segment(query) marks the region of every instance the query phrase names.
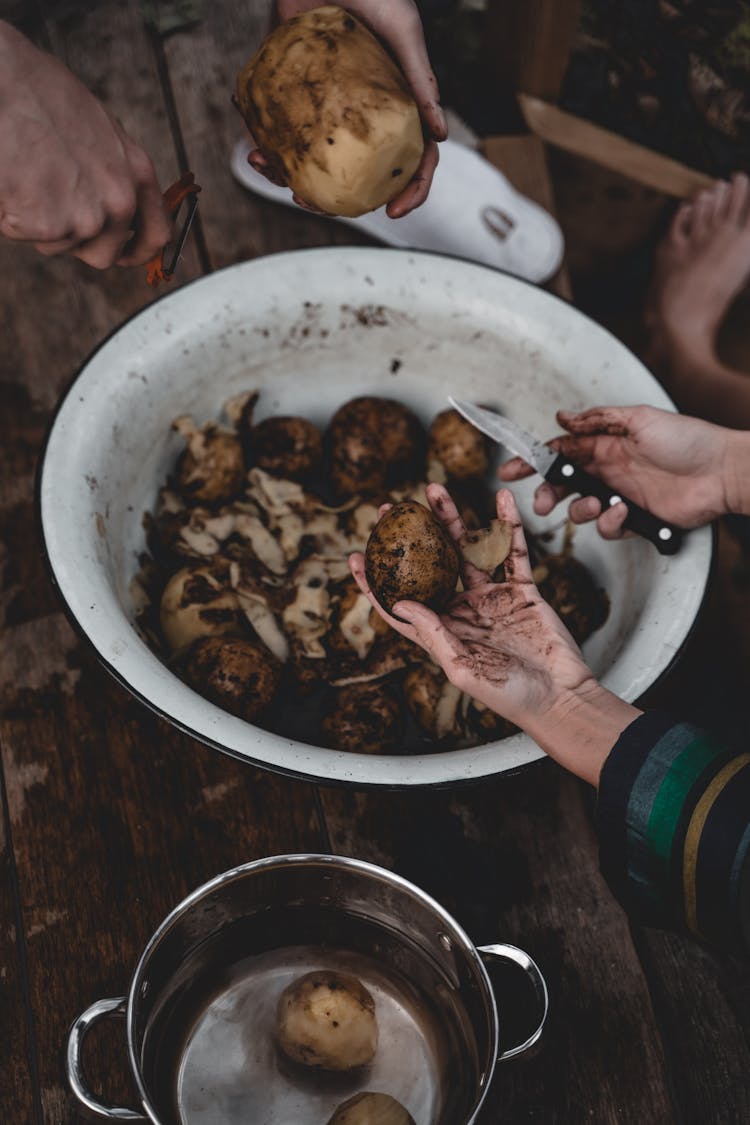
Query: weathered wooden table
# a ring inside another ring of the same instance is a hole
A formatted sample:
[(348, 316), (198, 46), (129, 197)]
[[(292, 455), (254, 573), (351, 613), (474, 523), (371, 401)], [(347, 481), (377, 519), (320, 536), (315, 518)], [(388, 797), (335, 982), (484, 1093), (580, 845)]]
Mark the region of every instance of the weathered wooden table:
[[(0, 649), (0, 740), (3, 782), (0, 833), (0, 1120), (16, 1125), (81, 1121), (65, 1087), (61, 1053), (68, 1025), (95, 998), (122, 994), (145, 942), (168, 911), (191, 889), (228, 867), (265, 855), (301, 851), (335, 852), (380, 862), (418, 883), (454, 913), (478, 943), (504, 940), (520, 944), (537, 959), (550, 985), (551, 1012), (543, 1044), (533, 1057), (501, 1066), (482, 1122), (735, 1123), (750, 1121), (750, 970), (679, 937), (632, 928), (598, 874), (590, 793), (549, 763), (458, 792), (397, 793), (328, 789), (250, 768), (192, 741), (155, 717), (107, 676), (68, 624), (45, 573), (34, 511), (34, 472), (50, 414), (67, 383), (94, 345), (152, 298), (141, 271), (98, 274), (70, 260), (45, 260), (22, 246), (0, 247), (2, 419), (0, 506), (3, 640)], [(358, 241), (341, 226), (251, 198), (230, 177), (227, 158), (239, 126), (228, 97), (234, 75), (264, 33), (266, 5), (219, 0), (202, 6), (202, 21), (162, 36), (145, 26), (142, 9), (164, 12), (158, 4), (43, 2), (34, 5), (4, 4), (4, 13), (66, 61), (152, 153), (163, 185), (189, 166), (204, 187), (199, 222), (175, 283), (253, 256), (295, 247)], [(746, 588), (735, 580), (736, 546), (724, 535), (711, 612), (659, 697), (691, 713), (704, 706), (730, 714), (748, 664)], [(100, 1029), (86, 1051), (92, 1086), (113, 1100), (133, 1101), (126, 1076), (124, 1038), (120, 1024)], [(524, 1014), (508, 1003), (506, 1037), (515, 1035)]]

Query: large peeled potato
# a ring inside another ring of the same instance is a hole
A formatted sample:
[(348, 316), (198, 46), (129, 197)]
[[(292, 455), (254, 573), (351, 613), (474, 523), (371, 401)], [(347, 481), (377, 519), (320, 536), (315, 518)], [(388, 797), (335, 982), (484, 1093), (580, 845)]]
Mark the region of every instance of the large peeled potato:
[(327, 6), (305, 12), (278, 26), (237, 77), (237, 98), (248, 127), (275, 175), (311, 206), (332, 215), (357, 216), (382, 206), (396, 196), (412, 177), (423, 155), (423, 139), (419, 114), (405, 78), (375, 37), (348, 12), (338, 7)]
[(347, 973), (319, 970), (307, 974), (286, 987), (279, 1000), (277, 1014), (277, 1035), (279, 1046), (289, 1058), (304, 1065), (331, 1071), (346, 1071), (369, 1064), (375, 1055), (379, 1041), (374, 999), (357, 977)]

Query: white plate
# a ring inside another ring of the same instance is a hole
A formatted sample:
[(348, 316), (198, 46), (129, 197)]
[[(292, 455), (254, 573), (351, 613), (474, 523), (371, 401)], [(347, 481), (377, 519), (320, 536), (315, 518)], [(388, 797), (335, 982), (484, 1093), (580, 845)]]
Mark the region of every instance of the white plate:
[[(43, 534), (52, 572), (70, 612), (111, 672), (145, 702), (193, 736), (250, 762), (321, 780), (396, 786), (447, 784), (512, 770), (542, 755), (525, 734), (473, 749), (407, 757), (346, 754), (280, 738), (231, 716), (189, 689), (151, 652), (136, 632), (129, 586), (145, 544), (142, 521), (183, 444), (169, 423), (186, 412), (201, 421), (216, 417), (228, 396), (253, 387), (262, 390), (258, 413), (299, 413), (322, 425), (343, 401), (362, 392), (388, 395), (408, 404), (428, 423), (451, 393), (502, 409), (509, 417), (546, 438), (556, 432), (555, 409), (642, 402), (671, 409), (670, 400), (643, 365), (615, 338), (561, 300), (516, 279), (481, 266), (434, 255), (390, 249), (325, 248), (259, 258), (197, 280), (142, 311), (105, 342), (84, 366), (57, 413), (44, 457), (40, 488)], [(588, 663), (607, 688), (633, 702), (669, 667), (689, 632), (700, 607), (710, 568), (712, 539), (709, 527), (689, 534), (678, 556), (666, 559), (639, 538), (605, 544), (590, 525), (577, 532), (575, 550), (611, 596), (610, 619), (583, 647)], [(525, 520), (534, 530), (559, 525), (559, 517), (541, 522), (530, 510), (534, 481), (515, 488)]]

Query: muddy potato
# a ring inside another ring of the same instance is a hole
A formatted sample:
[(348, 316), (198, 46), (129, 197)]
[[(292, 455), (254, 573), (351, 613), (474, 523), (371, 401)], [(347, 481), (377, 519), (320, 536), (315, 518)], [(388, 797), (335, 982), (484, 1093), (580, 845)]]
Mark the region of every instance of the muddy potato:
[(178, 460), (175, 475), (175, 485), (182, 494), (190, 500), (214, 505), (230, 499), (241, 490), (245, 477), (244, 456), (241, 443), (236, 434), (211, 422), (199, 428), (190, 417), (180, 417), (172, 425), (183, 437), (187, 446)]
[(484, 741), (502, 740), (517, 732), (519, 728), (478, 701), (471, 699), (467, 711), (467, 723), (471, 732), (476, 734)]
[(457, 481), (465, 481), (481, 479), (488, 473), (490, 443), (484, 435), (452, 408), (439, 413), (433, 421), (429, 431), (428, 461), (437, 460), (443, 468), (448, 478), (452, 478)]
[(437, 741), (447, 738), (456, 739), (464, 734), (461, 711), (462, 692), (449, 681), (440, 667), (427, 661), (409, 669), (403, 680), (403, 691), (408, 708), (419, 726), (429, 737)]
[(288, 480), (300, 481), (319, 470), (322, 459), (322, 434), (314, 424), (304, 417), (289, 415), (274, 415), (266, 418), (256, 425), (253, 419), (260, 396), (259, 391), (248, 391), (234, 396), (224, 403), (224, 410), (234, 427), (243, 449), (247, 467), (256, 466), (275, 477)]
[(277, 477), (300, 482), (318, 470), (322, 461), (322, 436), (317, 427), (304, 418), (292, 416), (273, 416), (265, 419), (250, 431), (247, 447), (248, 462)]
[(415, 1125), (414, 1120), (402, 1104), (388, 1094), (377, 1092), (361, 1092), (340, 1105), (329, 1120), (328, 1125)]
[(213, 636), (198, 639), (187, 653), (182, 669), (183, 676), (188, 684), (210, 701), (248, 722), (254, 722), (270, 705), (278, 688), (281, 676), (281, 665), (264, 646), (242, 638)]
[(416, 171), (422, 156), (424, 144), (418, 109), (403, 74), (371, 33), (347, 11), (332, 5), (302, 13), (278, 26), (238, 76), (236, 91), (239, 107), (276, 180), (286, 184), (311, 206), (330, 215), (357, 216), (384, 205), (402, 190)]
[(172, 652), (177, 652), (187, 647), (200, 637), (242, 633), (240, 609), (236, 594), (229, 586), (229, 578), (220, 567), (200, 567), (185, 567), (176, 572), (168, 581), (161, 596), (160, 609), (160, 624), (163, 637)]
[(363, 683), (350, 685), (339, 690), (332, 705), (323, 717), (321, 727), (326, 744), (335, 749), (347, 752), (371, 754), (388, 753), (397, 748), (403, 733), (403, 725), (400, 705), (391, 688), (382, 684)]
[(605, 591), (598, 586), (592, 574), (580, 560), (568, 555), (549, 555), (534, 567), (533, 576), (541, 595), (558, 614), (578, 644), (582, 644), (594, 631), (603, 625), (609, 615), (609, 599)]
[(307, 974), (287, 987), (280, 997), (277, 1009), (277, 1040), (282, 1051), (295, 1062), (329, 1071), (346, 1071), (369, 1064), (375, 1056), (378, 1043), (378, 1030), (374, 999), (358, 978), (351, 974), (319, 970)]
[(390, 399), (376, 396), (360, 396), (345, 403), (335, 412), (326, 432), (325, 439), (330, 481), (338, 497), (346, 498), (359, 494), (364, 496), (381, 494), (389, 487), (423, 475), (426, 440), (424, 429), (414, 414), (402, 404)]
[(454, 544), (430, 510), (412, 499), (395, 504), (382, 517), (371, 533), (365, 550), (365, 565), (367, 581), (376, 599), (390, 613), (394, 604), (401, 600), (417, 601), (437, 610), (442, 609), (455, 591), (459, 573), (458, 555)]

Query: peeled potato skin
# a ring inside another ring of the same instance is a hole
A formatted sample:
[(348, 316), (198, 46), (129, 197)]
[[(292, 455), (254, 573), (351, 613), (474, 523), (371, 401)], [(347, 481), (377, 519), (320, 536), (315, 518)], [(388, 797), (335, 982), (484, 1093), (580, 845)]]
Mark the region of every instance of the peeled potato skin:
[(388, 1094), (371, 1092), (362, 1092), (342, 1103), (329, 1120), (328, 1125), (415, 1125), (414, 1120), (402, 1104)]
[(233, 590), (229, 589), (219, 567), (184, 567), (171, 576), (163, 592), (160, 605), (160, 624), (163, 635), (171, 651), (176, 652), (186, 647), (202, 636), (226, 634), (239, 634), (241, 630), (237, 597)]
[(328, 214), (354, 217), (380, 207), (398, 194), (411, 179), (421, 160), (424, 145), (418, 109), (403, 74), (375, 38), (359, 21), (342, 8), (327, 6), (303, 13), (278, 26), (237, 77), (237, 99), (247, 125), (276, 178), (287, 184), (308, 204)]
[(406, 500), (391, 507), (378, 522), (369, 537), (365, 552), (365, 567), (367, 582), (380, 605), (390, 613), (395, 603), (402, 600), (418, 601), (438, 611), (443, 608), (455, 590), (459, 574), (459, 563), (455, 546), (430, 510), (416, 501)]
[(320, 970), (307, 974), (287, 987), (280, 997), (277, 1012), (277, 1036), (280, 1047), (289, 1058), (304, 1065), (331, 1071), (344, 1071), (363, 1066), (371, 1062), (377, 1050), (378, 1034), (374, 999), (359, 980), (351, 974)]

